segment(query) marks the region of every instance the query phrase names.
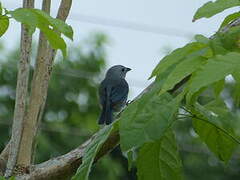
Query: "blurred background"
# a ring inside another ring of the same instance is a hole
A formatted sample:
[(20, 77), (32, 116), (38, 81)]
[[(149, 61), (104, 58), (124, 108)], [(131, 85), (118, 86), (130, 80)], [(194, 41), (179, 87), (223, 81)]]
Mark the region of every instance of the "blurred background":
[[(195, 12), (206, 0), (190, 0), (180, 1), (176, 0), (162, 1), (153, 0), (147, 1), (142, 0), (120, 1), (104, 0), (100, 1), (96, 0), (80, 1), (74, 0), (70, 15), (67, 21), (74, 29), (74, 42), (67, 40), (68, 46), (68, 57), (63, 60), (60, 54), (57, 56), (49, 88), (46, 106), (37, 142), (37, 152), (35, 156), (36, 164), (48, 159), (65, 153), (78, 146), (98, 130), (97, 121), (100, 109), (98, 103), (97, 90), (99, 82), (103, 79), (106, 69), (115, 64), (121, 64), (134, 69), (126, 76), (130, 86), (130, 94), (128, 98), (132, 99), (151, 82), (147, 80), (151, 72), (161, 58), (176, 48), (180, 47), (191, 41), (195, 34), (211, 35), (215, 32), (226, 15), (235, 10), (231, 9), (209, 19), (205, 19), (192, 23), (192, 18)], [(205, 179), (216, 180), (233, 180), (240, 179), (240, 167), (239, 154), (235, 154), (229, 164), (225, 165), (217, 160), (200, 141), (191, 126), (191, 121), (186, 119), (176, 122), (175, 127), (183, 164), (183, 168), (186, 180), (201, 180)], [(5, 35), (0, 40), (0, 142), (0, 151), (9, 140), (14, 105), (17, 74), (17, 64), (19, 57), (20, 24), (11, 21), (10, 27)], [(121, 154), (118, 146), (110, 155), (106, 156), (94, 166), (90, 180), (136, 180), (136, 169), (127, 170), (127, 161)], [(21, 7), (21, 0), (1, 0), (3, 6), (10, 10)], [(60, 0), (52, 0), (52, 15), (55, 16)], [(38, 33), (34, 33), (35, 41), (32, 56), (32, 65), (34, 65), (34, 58), (36, 54), (36, 48)], [(226, 98), (231, 101), (230, 94), (232, 87), (230, 82), (225, 91)], [(36, 7), (41, 8), (41, 1), (36, 1)]]

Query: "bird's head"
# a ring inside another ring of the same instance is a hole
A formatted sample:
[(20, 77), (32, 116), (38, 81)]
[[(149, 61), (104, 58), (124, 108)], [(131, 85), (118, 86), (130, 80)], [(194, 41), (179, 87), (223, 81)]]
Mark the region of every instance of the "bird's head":
[(131, 70), (131, 69), (121, 65), (116, 65), (114, 66), (113, 66), (107, 71), (106, 76), (108, 78), (124, 78), (126, 77), (126, 73)]

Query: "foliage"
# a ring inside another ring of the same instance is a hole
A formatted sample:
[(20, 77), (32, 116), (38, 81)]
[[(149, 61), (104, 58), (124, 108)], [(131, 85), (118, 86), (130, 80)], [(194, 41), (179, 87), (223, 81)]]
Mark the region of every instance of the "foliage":
[[(237, 83), (239, 83), (240, 57), (239, 45), (240, 31), (240, 26), (236, 27), (232, 27), (226, 32), (217, 32), (214, 37), (209, 39), (201, 35), (196, 35), (194, 41), (181, 48), (177, 49), (162, 59), (153, 71), (150, 78), (156, 77), (155, 82), (151, 90), (129, 105), (121, 115), (119, 122), (120, 143), (122, 150), (129, 159), (129, 163), (134, 163), (133, 152), (137, 152), (137, 166), (139, 179), (181, 179), (181, 161), (178, 155), (177, 150), (173, 136), (169, 135), (171, 127), (176, 120), (186, 118), (192, 120), (192, 128), (194, 128), (195, 132), (220, 161), (227, 163), (232, 156), (234, 151), (240, 142), (237, 132), (239, 126), (235, 125), (239, 123), (240, 117), (232, 109), (226, 106), (221, 93), (225, 87), (225, 77), (232, 75)], [(210, 17), (228, 8), (240, 5), (240, 0), (217, 0), (214, 2), (209, 2), (199, 8), (194, 17), (194, 21), (203, 17)], [(178, 93), (171, 94), (167, 93), (178, 83), (187, 77), (189, 78)], [(239, 17), (238, 13), (225, 18), (222, 26), (232, 22)], [(177, 112), (183, 112), (178, 115)]]
[(210, 1), (203, 5), (202, 7), (198, 9), (194, 16), (194, 21), (203, 17), (209, 18), (210, 17), (214, 16), (214, 15), (223, 11), (226, 9), (233, 7), (238, 6), (240, 5), (240, 1), (238, 0), (217, 0), (214, 2)]
[(2, 6), (0, 6), (0, 36), (1, 36), (5, 33), (8, 28), (9, 23), (9, 19), (13, 18), (14, 19), (19, 22), (23, 24), (28, 28), (28, 33), (33, 34), (36, 28), (39, 28), (44, 34), (48, 40), (53, 49), (59, 49), (61, 50), (64, 57), (66, 56), (66, 44), (64, 40), (61, 36), (61, 33), (72, 40), (73, 38), (73, 31), (71, 27), (64, 22), (58, 19), (52, 17), (43, 11), (36, 9), (19, 8), (13, 11), (7, 11), (5, 8), (5, 14), (2, 14)]
[(177, 108), (182, 97), (181, 95), (174, 99), (167, 93), (160, 96), (157, 95), (157, 89), (154, 88), (151, 92), (145, 95), (141, 98), (129, 105), (126, 111), (124, 111), (119, 121), (120, 125), (119, 129), (120, 133), (120, 141), (121, 147), (123, 151), (128, 151), (132, 149), (132, 148), (136, 148), (140, 147), (145, 143), (149, 142), (153, 142), (160, 139), (168, 128), (169, 128), (175, 119)]
[(9, 24), (9, 20), (6, 16), (0, 15), (0, 37), (5, 33), (8, 28)]
[(112, 126), (105, 126), (104, 128), (100, 130), (94, 139), (90, 143), (87, 147), (84, 152), (84, 156), (82, 164), (79, 169), (78, 168), (76, 175), (71, 179), (74, 180), (84, 180), (88, 179), (89, 173), (90, 173), (90, 169), (94, 161), (94, 158), (102, 145), (106, 140), (108, 137), (112, 129)]
[[(115, 123), (101, 129), (88, 145), (85, 150), (81, 165), (73, 179), (78, 180), (87, 180), (95, 158), (103, 144), (110, 135), (112, 129), (119, 131), (121, 149), (128, 159), (129, 165), (136, 164), (138, 177), (140, 180), (155, 179), (162, 180), (169, 179), (179, 180), (183, 178), (182, 164), (173, 130), (173, 126), (177, 120), (187, 119), (192, 121), (191, 127), (196, 135), (221, 162), (228, 163), (240, 142), (240, 118), (237, 112), (239, 106), (240, 60), (240, 26), (230, 27), (226, 33), (220, 30), (240, 16), (238, 12), (226, 17), (217, 33), (210, 39), (201, 35), (195, 35), (195, 41), (173, 51), (162, 59), (153, 71), (150, 78), (155, 78), (152, 88), (147, 92), (128, 106), (122, 113), (120, 119)], [(86, 55), (82, 53), (76, 55), (68, 61), (61, 61), (56, 64), (53, 77), (50, 84), (46, 111), (44, 115), (43, 127), (51, 128), (51, 130), (63, 129), (73, 134), (72, 127), (84, 127), (87, 136), (97, 129), (96, 125), (97, 113), (96, 78), (100, 73), (100, 69), (104, 63), (104, 52), (101, 48), (101, 42), (105, 39), (104, 36), (98, 36), (90, 52)], [(11, 11), (4, 10), (4, 15), (1, 6), (0, 32), (1, 36), (7, 30), (9, 18), (13, 18), (27, 26), (30, 34), (34, 32), (35, 28), (39, 28), (45, 35), (54, 49), (60, 49), (65, 57), (66, 54), (66, 44), (59, 34), (63, 34), (71, 40), (73, 35), (71, 27), (39, 10), (22, 8)], [(0, 79), (2, 91), (5, 95), (0, 97), (1, 102), (0, 111), (1, 118), (7, 122), (12, 119), (17, 69), (11, 70), (6, 67), (10, 64), (16, 65), (16, 61), (10, 61), (1, 65)], [(38, 151), (46, 153), (51, 152), (53, 156), (63, 153), (71, 149), (74, 145), (79, 144), (79, 138), (71, 137), (71, 141), (67, 142), (64, 135), (47, 135), (43, 133), (38, 137), (39, 143)], [(240, 0), (218, 0), (214, 2), (210, 1), (198, 9), (194, 16), (194, 20), (206, 17), (208, 18), (226, 9), (240, 5)], [(235, 92), (233, 97), (234, 107), (227, 105), (227, 101), (222, 95), (228, 83), (225, 79), (230, 76), (234, 78), (235, 83), (232, 88)], [(87, 70), (89, 74), (83, 73), (81, 79), (71, 80), (67, 77), (61, 79), (56, 75), (65, 72), (67, 68)], [(176, 93), (171, 91), (175, 86), (188, 77), (188, 79)], [(37, 161), (44, 159), (37, 154)], [(75, 57), (80, 57), (81, 61), (77, 61)], [(60, 144), (66, 147), (63, 151)], [(62, 101), (55, 101), (56, 97)]]
[(231, 14), (226, 17), (222, 23), (220, 27), (221, 28), (225, 26), (234, 20), (240, 17), (240, 13), (238, 12)]
[[(3, 177), (1, 176), (0, 175), (0, 180), (7, 180), (7, 179)], [(15, 180), (15, 177), (11, 177), (9, 178), (8, 179), (9, 180)]]
[(138, 179), (141, 180), (149, 179), (154, 180), (162, 179), (171, 180), (182, 179), (181, 164), (175, 139), (174, 135), (172, 131), (173, 130), (168, 130), (159, 140), (153, 143), (147, 143), (142, 146), (140, 150), (138, 160), (137, 158)]
[[(105, 68), (106, 54), (105, 46), (107, 42), (106, 36), (102, 34), (91, 34), (91, 36), (82, 41), (77, 47), (71, 47), (68, 55), (65, 60), (57, 56), (54, 66), (49, 86), (46, 106), (37, 140), (37, 144), (35, 158), (35, 163), (40, 163), (53, 157), (61, 155), (68, 152), (82, 143), (87, 139), (95, 132), (99, 129), (96, 119), (98, 118), (100, 108), (98, 103), (97, 89), (99, 81), (103, 77), (102, 70)], [(0, 114), (0, 149), (1, 151), (9, 140), (14, 107), (16, 83), (17, 79), (17, 65), (19, 57), (19, 51), (7, 51), (3, 48), (0, 53), (5, 55), (0, 57)], [(118, 152), (103, 159), (99, 165), (101, 166), (94, 167), (94, 172), (91, 176), (92, 179), (106, 179), (106, 177), (113, 179), (121, 178), (126, 180), (127, 172), (124, 167), (120, 162), (124, 160), (117, 158), (119, 154)], [(115, 171), (108, 171), (109, 167), (115, 169)], [(35, 57), (35, 47), (32, 56)], [(31, 67), (31, 69), (31, 75), (33, 72)], [(105, 172), (103, 176), (101, 172)]]

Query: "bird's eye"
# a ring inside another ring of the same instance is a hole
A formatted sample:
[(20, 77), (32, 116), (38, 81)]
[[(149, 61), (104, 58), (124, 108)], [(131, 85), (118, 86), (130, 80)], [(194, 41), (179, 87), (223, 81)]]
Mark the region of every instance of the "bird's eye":
[(123, 72), (126, 70), (123, 68), (120, 70)]

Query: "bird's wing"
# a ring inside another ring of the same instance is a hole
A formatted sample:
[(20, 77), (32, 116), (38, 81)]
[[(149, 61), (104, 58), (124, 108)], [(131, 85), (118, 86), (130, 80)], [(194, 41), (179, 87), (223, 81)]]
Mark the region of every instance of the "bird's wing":
[(107, 85), (106, 80), (103, 80), (100, 85), (99, 88), (99, 95), (100, 103), (103, 107), (104, 103), (105, 105), (107, 93), (106, 92), (106, 85), (107, 87), (106, 83)]
[(125, 102), (127, 100), (127, 96), (129, 91), (129, 87), (128, 84), (125, 79), (122, 79), (121, 81), (114, 86), (112, 88), (111, 92), (111, 96), (110, 98), (113, 104), (121, 102)]

